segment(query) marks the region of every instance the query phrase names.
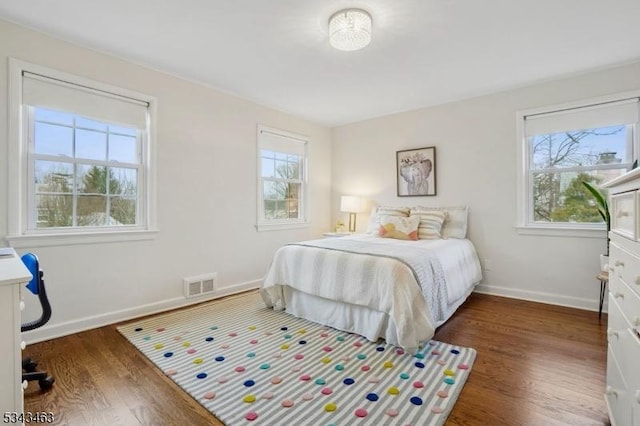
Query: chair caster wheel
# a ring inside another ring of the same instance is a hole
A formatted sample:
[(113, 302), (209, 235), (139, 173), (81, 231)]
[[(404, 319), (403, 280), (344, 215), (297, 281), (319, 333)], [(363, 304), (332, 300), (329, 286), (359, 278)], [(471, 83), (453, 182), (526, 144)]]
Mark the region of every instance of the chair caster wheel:
[(46, 377), (46, 378), (39, 380), (39, 385), (41, 390), (49, 390), (53, 385), (55, 381), (55, 378), (51, 376)]

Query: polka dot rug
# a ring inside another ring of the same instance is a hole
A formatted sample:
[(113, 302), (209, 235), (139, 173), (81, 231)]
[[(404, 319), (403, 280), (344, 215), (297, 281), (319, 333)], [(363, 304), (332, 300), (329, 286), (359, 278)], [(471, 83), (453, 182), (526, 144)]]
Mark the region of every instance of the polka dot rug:
[(257, 293), (249, 293), (131, 322), (117, 329), (160, 369), (201, 404), (227, 425), (443, 425), (471, 371), (476, 354), (476, 350), (430, 340), (415, 355), (383, 342), (373, 343), (358, 335), (344, 332), (294, 317), (284, 312), (267, 309)]

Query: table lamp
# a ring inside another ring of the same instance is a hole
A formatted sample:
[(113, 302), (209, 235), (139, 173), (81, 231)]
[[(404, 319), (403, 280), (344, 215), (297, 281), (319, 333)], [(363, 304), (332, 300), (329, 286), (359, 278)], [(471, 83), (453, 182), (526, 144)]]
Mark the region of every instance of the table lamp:
[(356, 228), (356, 213), (362, 211), (362, 198), (355, 196), (341, 196), (341, 206), (340, 211), (349, 213), (349, 226), (348, 228), (349, 232), (355, 232)]

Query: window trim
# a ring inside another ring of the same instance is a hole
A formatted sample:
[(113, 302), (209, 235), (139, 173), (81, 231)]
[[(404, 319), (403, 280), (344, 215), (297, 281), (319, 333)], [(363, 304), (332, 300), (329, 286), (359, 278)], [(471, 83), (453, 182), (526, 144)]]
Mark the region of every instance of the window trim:
[[(9, 114), (8, 130), (7, 233), (6, 238), (10, 245), (16, 248), (78, 244), (88, 244), (118, 241), (134, 241), (154, 238), (158, 231), (156, 227), (156, 204), (155, 139), (157, 101), (155, 97), (110, 85), (9, 57), (9, 76), (8, 99)], [(29, 201), (29, 155), (27, 132), (27, 114), (22, 97), (23, 72), (38, 74), (98, 90), (147, 102), (147, 139), (142, 141), (141, 157), (145, 188), (140, 202), (144, 204), (141, 208), (142, 223), (134, 228), (125, 229), (112, 227), (100, 227), (85, 229), (52, 229), (33, 232), (28, 229)]]
[[(308, 218), (308, 158), (309, 138), (303, 135), (259, 124), (257, 127), (257, 136), (256, 153), (257, 165), (256, 169), (257, 183), (257, 208), (256, 229), (259, 231), (270, 231), (303, 228), (307, 227), (311, 224)], [(261, 137), (262, 131), (286, 138), (297, 140), (304, 144), (304, 149), (303, 168), (301, 181), (302, 193), (300, 199), (302, 206), (302, 218), (294, 219), (268, 220), (264, 219), (264, 204), (263, 189), (262, 166), (261, 150), (262, 148)]]
[[(546, 114), (558, 111), (575, 109), (600, 104), (622, 101), (627, 99), (640, 97), (640, 90), (636, 90), (554, 105), (518, 111), (516, 113), (517, 147), (517, 177), (516, 181), (517, 187), (517, 215), (515, 228), (519, 235), (531, 235), (571, 237), (602, 238), (606, 231), (604, 224), (581, 224), (529, 222), (529, 213), (532, 209), (531, 200), (529, 196), (530, 156), (530, 148), (526, 138), (525, 129), (525, 117), (538, 114)], [(633, 152), (631, 163), (638, 159), (640, 152), (640, 126), (636, 125), (632, 136), (633, 140), (631, 141)]]

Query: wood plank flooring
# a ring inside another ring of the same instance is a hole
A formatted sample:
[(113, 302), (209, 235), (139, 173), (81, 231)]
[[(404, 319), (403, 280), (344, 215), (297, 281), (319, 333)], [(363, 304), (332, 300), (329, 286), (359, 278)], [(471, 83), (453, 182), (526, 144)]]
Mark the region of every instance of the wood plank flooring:
[[(435, 340), (476, 348), (478, 354), (472, 372), (448, 420), (446, 425), (608, 425), (604, 399), (606, 355), (606, 314), (599, 322), (598, 313), (473, 293), (454, 316), (436, 331)], [(41, 367), (57, 378), (52, 390), (43, 393), (34, 382), (25, 392), (25, 412), (48, 411), (55, 413), (57, 425), (125, 426), (146, 425), (222, 425), (210, 413), (166, 377), (120, 335), (112, 325), (32, 345), (24, 353), (36, 359)]]

